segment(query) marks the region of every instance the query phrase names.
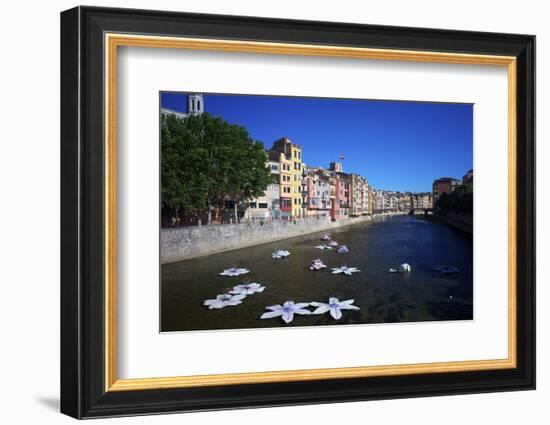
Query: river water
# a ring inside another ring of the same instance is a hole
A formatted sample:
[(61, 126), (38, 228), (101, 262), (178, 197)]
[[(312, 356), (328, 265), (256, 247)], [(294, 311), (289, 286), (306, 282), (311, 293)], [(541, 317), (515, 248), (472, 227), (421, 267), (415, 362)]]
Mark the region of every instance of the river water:
[[(315, 249), (323, 232), (165, 265), (161, 267), (161, 328), (163, 332), (172, 331), (256, 328), (270, 327), (453, 320), (471, 320), (473, 315), (473, 250), (471, 237), (444, 224), (408, 216), (396, 216), (373, 222), (368, 222), (330, 231), (330, 237), (349, 248), (350, 252), (345, 254)], [(343, 317), (336, 322), (329, 314), (304, 316), (295, 315), (293, 322), (287, 325), (279, 318), (264, 320), (258, 319), (267, 306), (284, 303), (287, 299), (297, 302), (327, 302), (330, 296), (341, 300), (354, 299), (359, 311), (343, 310)], [(257, 282), (267, 287), (263, 292), (247, 296), (240, 305), (211, 310), (202, 305), (204, 300), (214, 298), (226, 289), (245, 282)], [(360, 272), (349, 276), (331, 274), (330, 267), (344, 266), (359, 267)], [(219, 276), (220, 272), (231, 267), (244, 267), (250, 270), (249, 274), (236, 277)], [(439, 264), (457, 267), (461, 273), (445, 276), (432, 269)], [(388, 273), (388, 269), (405, 262), (411, 265), (412, 272), (405, 274)], [(323, 271), (309, 271), (309, 264), (318, 257), (328, 266)], [(291, 256), (282, 260), (273, 260), (271, 254), (278, 249), (290, 250)]]

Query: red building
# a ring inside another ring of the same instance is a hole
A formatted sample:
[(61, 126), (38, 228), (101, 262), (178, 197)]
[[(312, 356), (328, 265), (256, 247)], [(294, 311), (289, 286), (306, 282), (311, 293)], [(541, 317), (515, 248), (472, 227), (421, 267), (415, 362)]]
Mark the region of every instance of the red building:
[(461, 184), (461, 181), (453, 178), (447, 177), (443, 177), (433, 181), (433, 207), (435, 208), (437, 204), (437, 201), (443, 193), (450, 193), (454, 191), (457, 186)]

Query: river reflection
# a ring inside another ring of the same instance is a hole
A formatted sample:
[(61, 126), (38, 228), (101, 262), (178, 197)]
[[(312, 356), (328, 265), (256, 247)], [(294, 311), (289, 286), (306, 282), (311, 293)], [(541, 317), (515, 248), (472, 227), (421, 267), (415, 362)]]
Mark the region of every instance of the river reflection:
[[(320, 233), (164, 265), (161, 268), (161, 331), (175, 331), (345, 324), (406, 322), (444, 320), (471, 320), (473, 313), (473, 257), (472, 238), (446, 225), (407, 216), (398, 216), (375, 222), (369, 222), (331, 231), (332, 238), (350, 249), (348, 254), (338, 254), (334, 251), (321, 251), (313, 248), (320, 243)], [(293, 322), (286, 326), (280, 318), (265, 320), (258, 319), (267, 306), (290, 300), (297, 302), (327, 302), (330, 296), (341, 300), (354, 299), (359, 311), (344, 310), (341, 320), (333, 320), (329, 314), (304, 316), (295, 316)], [(231, 287), (248, 281), (260, 283), (267, 287), (263, 292), (247, 296), (242, 304), (217, 310), (208, 310), (202, 303)], [(330, 268), (343, 265), (358, 267), (362, 271), (349, 276), (331, 274)], [(219, 276), (220, 271), (235, 266), (251, 269), (249, 274), (236, 277)], [(442, 275), (432, 270), (435, 265), (450, 265), (459, 268), (462, 272), (452, 275)], [(408, 274), (393, 274), (386, 271), (391, 267), (395, 267), (404, 262), (411, 264), (412, 272)], [(323, 271), (309, 271), (310, 261), (319, 257), (327, 266)], [(273, 260), (270, 255), (277, 249), (289, 250), (292, 254), (284, 260)]]

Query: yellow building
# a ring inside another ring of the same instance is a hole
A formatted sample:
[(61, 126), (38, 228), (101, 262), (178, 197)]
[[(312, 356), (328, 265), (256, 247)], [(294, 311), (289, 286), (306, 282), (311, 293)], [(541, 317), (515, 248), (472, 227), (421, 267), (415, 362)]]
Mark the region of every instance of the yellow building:
[[(273, 143), (272, 151), (273, 150), (284, 154), (284, 159), (280, 160), (290, 164), (291, 170), (290, 200), (291, 206), (291, 214), (292, 218), (303, 217), (302, 198), (302, 176), (303, 172), (302, 157), (302, 150), (300, 145), (295, 144), (285, 136)], [(283, 186), (281, 182), (281, 189)], [(286, 192), (284, 195), (287, 196)]]

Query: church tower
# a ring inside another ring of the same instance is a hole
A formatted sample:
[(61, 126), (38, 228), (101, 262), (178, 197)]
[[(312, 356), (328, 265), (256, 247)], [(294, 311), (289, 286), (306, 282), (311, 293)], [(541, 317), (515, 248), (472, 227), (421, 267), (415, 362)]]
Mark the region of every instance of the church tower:
[(187, 111), (188, 115), (199, 115), (203, 113), (204, 111), (204, 104), (203, 95), (201, 94), (191, 94), (189, 95), (188, 96), (188, 100)]

